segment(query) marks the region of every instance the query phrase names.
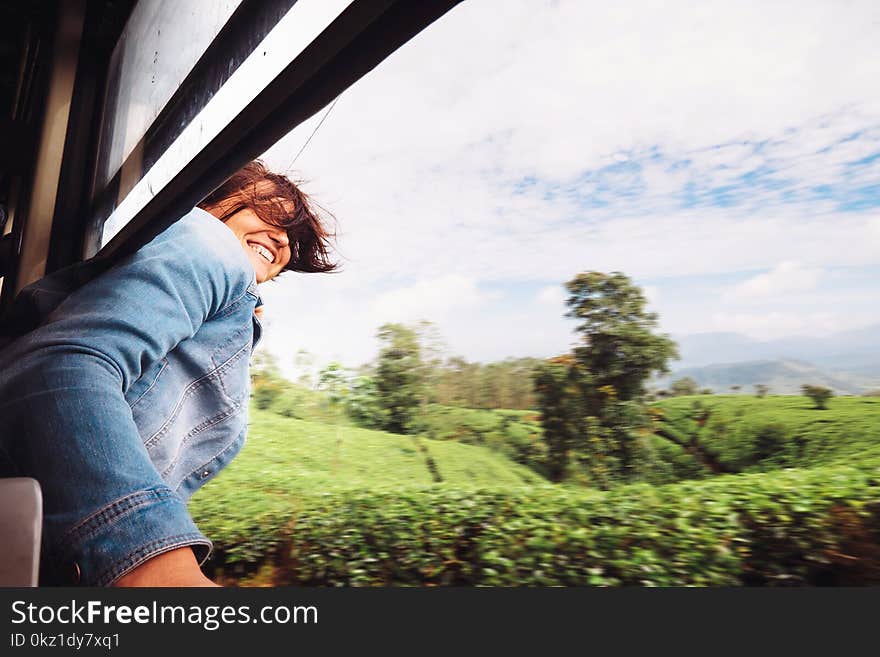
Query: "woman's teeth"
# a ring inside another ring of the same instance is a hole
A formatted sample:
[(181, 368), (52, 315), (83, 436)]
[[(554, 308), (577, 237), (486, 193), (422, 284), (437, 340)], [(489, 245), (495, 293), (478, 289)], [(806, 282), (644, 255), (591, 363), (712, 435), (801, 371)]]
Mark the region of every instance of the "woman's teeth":
[(254, 244), (250, 244), (251, 249), (260, 255), (270, 263), (274, 263), (274, 257), (270, 251), (264, 247), (260, 245)]

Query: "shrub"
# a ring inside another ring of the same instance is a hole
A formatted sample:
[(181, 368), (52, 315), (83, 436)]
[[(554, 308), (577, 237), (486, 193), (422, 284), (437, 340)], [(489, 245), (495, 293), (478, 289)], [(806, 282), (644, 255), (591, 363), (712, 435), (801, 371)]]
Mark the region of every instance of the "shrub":
[(274, 382), (270, 381), (266, 381), (255, 385), (252, 392), (252, 397), (256, 406), (261, 410), (269, 409), (282, 392), (281, 386)]
[[(417, 585), (563, 585), (723, 586), (742, 585), (880, 585), (880, 483), (876, 459), (870, 467), (834, 467), (721, 477), (657, 487), (639, 483), (602, 494), (546, 487), (515, 491), (466, 491), (437, 487), (391, 491), (353, 491), (319, 495), (276, 517), (262, 513), (260, 525), (244, 517), (237, 531), (228, 515), (237, 513), (237, 506), (225, 504), (221, 526), (207, 528), (215, 541), (214, 575), (268, 572), (273, 585), (350, 586)], [(245, 546), (264, 546), (259, 555)]]
[(672, 382), (670, 389), (673, 396), (686, 396), (698, 394), (698, 384), (692, 377), (684, 377)]
[(814, 403), (816, 409), (824, 410), (826, 407), (827, 400), (833, 397), (833, 391), (827, 387), (805, 384), (801, 388), (804, 395), (810, 398)]

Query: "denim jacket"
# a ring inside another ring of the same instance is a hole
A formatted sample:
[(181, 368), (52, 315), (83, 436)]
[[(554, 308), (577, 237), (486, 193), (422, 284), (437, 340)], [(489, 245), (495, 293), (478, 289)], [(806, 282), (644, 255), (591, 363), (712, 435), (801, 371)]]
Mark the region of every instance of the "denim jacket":
[(0, 460), (9, 474), (35, 477), (42, 487), (44, 508), (41, 583), (107, 585), (153, 556), (177, 547), (192, 546), (201, 564), (208, 556), (212, 544), (197, 528), (185, 507), (189, 496), (236, 456), (245, 439), (249, 390), (248, 362), (261, 329), (253, 313), (259, 300), (253, 268), (234, 234), (211, 214), (196, 208), (140, 249), (80, 286), (90, 262), (49, 276), (23, 290), (16, 303), (38, 309), (39, 325), (0, 350)]

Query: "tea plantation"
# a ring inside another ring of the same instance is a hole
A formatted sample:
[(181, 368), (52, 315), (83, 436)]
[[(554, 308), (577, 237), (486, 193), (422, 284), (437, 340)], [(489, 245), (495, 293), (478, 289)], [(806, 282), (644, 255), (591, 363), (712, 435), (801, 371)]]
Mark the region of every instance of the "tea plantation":
[[(669, 399), (652, 406), (654, 432), (642, 437), (655, 446), (657, 485), (637, 483), (605, 491), (551, 484), (476, 438), (463, 445), (438, 422), (421, 438), (296, 419), (253, 409), (249, 442), (230, 467), (195, 496), (191, 507), (195, 520), (216, 545), (206, 569), (218, 582), (231, 585), (415, 586), (434, 585), (624, 585), (667, 586), (880, 584), (880, 398), (835, 398), (824, 411), (814, 409), (805, 397), (700, 396)], [(473, 435), (488, 435), (494, 424), (482, 414), (456, 424), (478, 426)], [(532, 422), (527, 413), (508, 416), (508, 429), (517, 417)], [(435, 408), (435, 419), (450, 412)]]

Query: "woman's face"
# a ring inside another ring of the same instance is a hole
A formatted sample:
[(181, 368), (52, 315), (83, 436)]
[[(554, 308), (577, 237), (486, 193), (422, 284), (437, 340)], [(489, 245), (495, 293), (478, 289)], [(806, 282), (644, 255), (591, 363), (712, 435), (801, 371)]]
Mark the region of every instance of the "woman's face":
[(289, 262), (291, 255), (288, 236), (284, 229), (264, 222), (252, 209), (244, 208), (225, 221), (225, 225), (233, 231), (249, 258), (254, 268), (257, 282), (262, 283), (271, 279), (278, 275)]

